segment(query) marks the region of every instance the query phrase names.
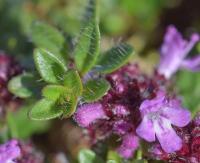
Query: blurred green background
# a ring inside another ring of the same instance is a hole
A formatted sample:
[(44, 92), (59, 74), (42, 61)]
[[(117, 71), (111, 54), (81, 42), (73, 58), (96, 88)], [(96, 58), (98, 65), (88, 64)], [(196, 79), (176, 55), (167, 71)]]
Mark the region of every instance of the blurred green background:
[[(99, 0), (100, 4), (100, 28), (102, 37), (101, 40), (101, 50), (105, 51), (106, 49), (114, 44), (123, 40), (128, 42), (135, 47), (136, 54), (132, 61), (138, 63), (144, 72), (148, 73), (152, 72), (159, 58), (159, 51), (165, 30), (168, 25), (173, 24), (181, 31), (186, 38), (194, 31), (200, 32), (200, 0), (110, 0)], [(15, 56), (25, 69), (32, 71), (34, 70), (34, 65), (32, 57), (34, 46), (31, 40), (31, 27), (34, 22), (40, 20), (48, 23), (58, 28), (69, 41), (67, 46), (70, 50), (71, 44), (75, 41), (75, 37), (79, 34), (80, 24), (87, 0), (0, 0), (0, 50), (4, 51), (9, 54)], [(78, 151), (79, 146), (85, 146), (88, 142), (84, 140), (80, 140), (80, 129), (72, 127), (73, 125), (65, 120), (55, 121), (48, 134), (33, 137), (34, 141), (43, 146), (39, 147), (44, 150), (49, 146), (50, 153), (53, 152), (67, 149), (72, 156)], [(200, 73), (191, 73), (184, 71), (179, 72), (174, 81), (176, 85), (175, 90), (183, 98), (184, 106), (188, 108), (195, 114), (200, 108)], [(12, 127), (18, 120), (19, 124), (18, 127), (23, 128), (24, 123), (28, 126), (24, 133), (10, 133), (15, 136), (25, 139), (34, 133), (45, 131), (50, 124), (43, 123), (42, 127), (39, 123), (32, 122), (24, 115), (28, 108), (24, 108), (24, 110), (14, 115), (10, 114), (8, 117), (9, 125)], [(194, 49), (194, 53), (200, 52), (200, 44)], [(54, 132), (58, 125), (60, 129), (56, 134)], [(71, 130), (70, 135), (66, 130)], [(80, 142), (76, 145), (78, 139)], [(67, 147), (63, 146), (63, 142)], [(52, 151), (51, 147), (55, 147)], [(55, 143), (57, 143), (56, 148)]]
[[(200, 26), (199, 19), (200, 14), (199, 10), (200, 2), (197, 0), (192, 0), (189, 2), (186, 0), (139, 0), (100, 0), (100, 8), (101, 18), (100, 22), (101, 34), (103, 35), (102, 40), (107, 38), (110, 43), (113, 40), (118, 40), (123, 39), (135, 41), (135, 46), (140, 50), (146, 50), (158, 48), (161, 43), (162, 37), (166, 26), (170, 24), (177, 25), (178, 29), (187, 34), (189, 32), (195, 30), (199, 30)], [(32, 46), (30, 38), (30, 27), (35, 20), (43, 20), (59, 28), (69, 39), (77, 35), (79, 28), (79, 23), (83, 13), (86, 0), (8, 0), (0, 0), (0, 49), (4, 50), (14, 55), (29, 55), (32, 51)]]

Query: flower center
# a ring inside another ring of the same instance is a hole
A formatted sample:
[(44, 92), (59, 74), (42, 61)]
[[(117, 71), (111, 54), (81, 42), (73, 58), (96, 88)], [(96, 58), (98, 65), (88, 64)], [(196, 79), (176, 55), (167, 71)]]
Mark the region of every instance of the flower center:
[(152, 120), (156, 120), (160, 117), (160, 113), (158, 112), (152, 112), (148, 114), (148, 118)]

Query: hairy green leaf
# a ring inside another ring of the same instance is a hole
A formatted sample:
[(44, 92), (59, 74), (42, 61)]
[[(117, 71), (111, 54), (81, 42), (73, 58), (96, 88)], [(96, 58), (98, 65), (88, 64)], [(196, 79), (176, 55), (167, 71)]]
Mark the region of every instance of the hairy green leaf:
[(99, 99), (107, 93), (107, 92), (110, 88), (110, 84), (104, 79), (96, 79), (92, 80), (89, 80), (84, 86), (83, 95), (83, 99), (87, 102), (91, 102), (95, 101)]
[(42, 99), (36, 103), (29, 113), (29, 117), (33, 120), (46, 120), (53, 119), (62, 115), (63, 114), (63, 110), (56, 105), (54, 101), (47, 99)]
[(96, 61), (99, 54), (100, 41), (100, 37), (99, 28), (97, 25), (91, 23), (86, 26), (80, 37), (74, 53), (75, 57), (75, 62), (77, 67), (79, 71), (83, 74), (87, 73), (94, 65)]
[(64, 76), (63, 85), (64, 83), (64, 85), (72, 95), (77, 97), (81, 95), (83, 90), (82, 82), (80, 77), (77, 71), (73, 70), (69, 70)]
[(60, 59), (55, 56), (55, 55), (50, 52), (43, 49), (36, 49), (34, 52), (34, 59), (36, 66), (37, 70), (38, 70), (41, 76), (46, 82), (51, 83), (59, 83), (62, 79), (63, 75), (66, 70), (66, 68), (65, 66)]
[(75, 60), (76, 65), (79, 71), (83, 74), (87, 73), (95, 64), (98, 56), (99, 55), (100, 43), (100, 35), (98, 22), (97, 9), (97, 0), (90, 0), (89, 3), (87, 11), (86, 9), (86, 13), (85, 17), (86, 19), (84, 23), (83, 24), (83, 28), (80, 33), (79, 39), (74, 52)]
[(76, 97), (72, 95), (70, 96), (65, 98), (61, 103), (61, 105), (64, 110), (63, 114), (65, 118), (69, 117), (74, 114), (75, 110), (76, 112), (77, 102), (78, 102), (77, 97)]
[(95, 68), (95, 70), (96, 70), (102, 73), (110, 73), (116, 70), (122, 66), (127, 63), (133, 51), (133, 49), (130, 45), (123, 43), (122, 43), (118, 45), (109, 50), (103, 54), (102, 55)]

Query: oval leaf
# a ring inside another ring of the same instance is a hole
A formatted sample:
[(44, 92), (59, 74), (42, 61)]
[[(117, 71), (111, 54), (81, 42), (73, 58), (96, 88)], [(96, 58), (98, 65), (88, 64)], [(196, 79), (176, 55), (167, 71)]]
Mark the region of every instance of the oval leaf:
[(110, 88), (110, 86), (109, 82), (104, 79), (94, 79), (96, 80), (91, 80), (89, 81), (84, 85), (83, 98), (86, 102), (92, 102), (98, 100), (107, 93), (107, 92)]
[(103, 54), (97, 64), (95, 68), (95, 70), (100, 72), (103, 73), (110, 73), (116, 70), (122, 66), (127, 63), (133, 51), (133, 49), (130, 45), (123, 43), (121, 44), (120, 44), (115, 47), (114, 47)]
[(80, 77), (77, 71), (73, 70), (69, 70), (64, 76), (64, 80), (63, 81), (64, 85), (72, 95), (77, 97), (81, 95), (83, 90), (82, 82)]
[(34, 105), (34, 106), (29, 113), (30, 118), (33, 120), (47, 120), (52, 119), (58, 117), (62, 115), (63, 111), (55, 105), (55, 102), (47, 99), (43, 99), (39, 101)]
[(99, 55), (100, 45), (100, 35), (98, 22), (97, 11), (97, 4), (96, 0), (90, 0), (88, 5), (89, 7), (87, 11), (86, 9), (85, 19), (86, 22), (83, 23), (83, 29), (80, 33), (80, 36), (74, 52), (75, 60), (76, 65), (79, 71), (83, 74), (87, 73), (95, 64), (98, 56)]
[(54, 55), (48, 51), (47, 51), (43, 49), (36, 49), (34, 52), (34, 59), (36, 66), (36, 67), (39, 72), (41, 76), (46, 82), (53, 83), (58, 83), (60, 82), (63, 75), (66, 69), (66, 68), (60, 60)]
[(88, 23), (90, 24), (86, 26), (80, 36), (79, 41), (75, 49), (74, 56), (75, 54), (75, 62), (77, 67), (79, 71), (83, 74), (87, 73), (94, 65), (96, 62), (97, 58), (99, 54), (100, 44), (100, 34), (98, 25), (92, 23)]
[(23, 98), (27, 98), (33, 95), (33, 87), (34, 83), (33, 82), (34, 80), (33, 75), (26, 73), (27, 74), (22, 74), (14, 77), (9, 81), (8, 86), (9, 91), (18, 97)]

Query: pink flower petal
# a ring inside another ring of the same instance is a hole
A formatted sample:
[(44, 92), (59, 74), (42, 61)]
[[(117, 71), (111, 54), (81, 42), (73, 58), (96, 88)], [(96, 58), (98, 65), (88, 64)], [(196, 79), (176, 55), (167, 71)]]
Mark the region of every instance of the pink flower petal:
[(94, 103), (90, 104), (86, 104), (78, 108), (78, 109), (74, 116), (75, 121), (82, 127), (87, 127), (93, 122), (98, 119), (102, 119), (106, 118), (106, 115), (103, 109), (103, 106), (99, 103)]
[(125, 135), (122, 139), (122, 143), (118, 149), (117, 150), (118, 152), (122, 157), (127, 158), (127, 159), (132, 157), (134, 153), (134, 151), (138, 148), (139, 142), (138, 137), (133, 133), (132, 133)]
[(177, 108), (168, 107), (164, 107), (162, 110), (163, 114), (168, 118), (166, 119), (169, 119), (172, 124), (179, 127), (183, 127), (187, 125), (190, 121), (191, 119), (191, 115), (189, 111), (185, 109)]
[(170, 121), (163, 117), (162, 117), (158, 120), (154, 120), (154, 129), (156, 133), (156, 135), (161, 145), (161, 146), (165, 152), (170, 153), (180, 150), (182, 146), (182, 141), (181, 139), (176, 133), (172, 127)]
[(194, 57), (193, 58), (187, 59), (184, 60), (181, 65), (182, 67), (182, 68), (192, 71), (196, 72), (194, 71), (200, 71), (200, 55)]
[(18, 141), (16, 140), (11, 140), (6, 143), (2, 145), (0, 145), (0, 163), (10, 163), (8, 162), (12, 163), (14, 159), (19, 158), (21, 154), (21, 150), (18, 144)]
[[(169, 78), (175, 73), (182, 67), (186, 67), (190, 69), (196, 70), (196, 71), (200, 69), (199, 66), (199, 64), (197, 60), (192, 60), (184, 61), (186, 57), (187, 56), (194, 46), (199, 40), (199, 35), (195, 33), (191, 35), (191, 37), (189, 41), (185, 40), (179, 32), (174, 26), (169, 26), (165, 35), (163, 45), (162, 43), (161, 52), (160, 62), (158, 68), (158, 72), (163, 75), (167, 78)], [(191, 63), (194, 65), (193, 66), (189, 64)]]
[(154, 130), (152, 121), (148, 119), (148, 116), (149, 115), (145, 116), (139, 126), (137, 127), (136, 132), (139, 136), (146, 140), (146, 141), (151, 142), (155, 141), (155, 132)]
[(140, 108), (139, 108), (142, 115), (143, 116), (151, 112), (154, 112), (159, 111), (161, 107), (165, 104), (165, 98), (166, 100), (165, 92), (161, 91), (159, 92), (158, 92), (156, 97), (154, 99), (148, 100), (144, 100), (141, 105)]

